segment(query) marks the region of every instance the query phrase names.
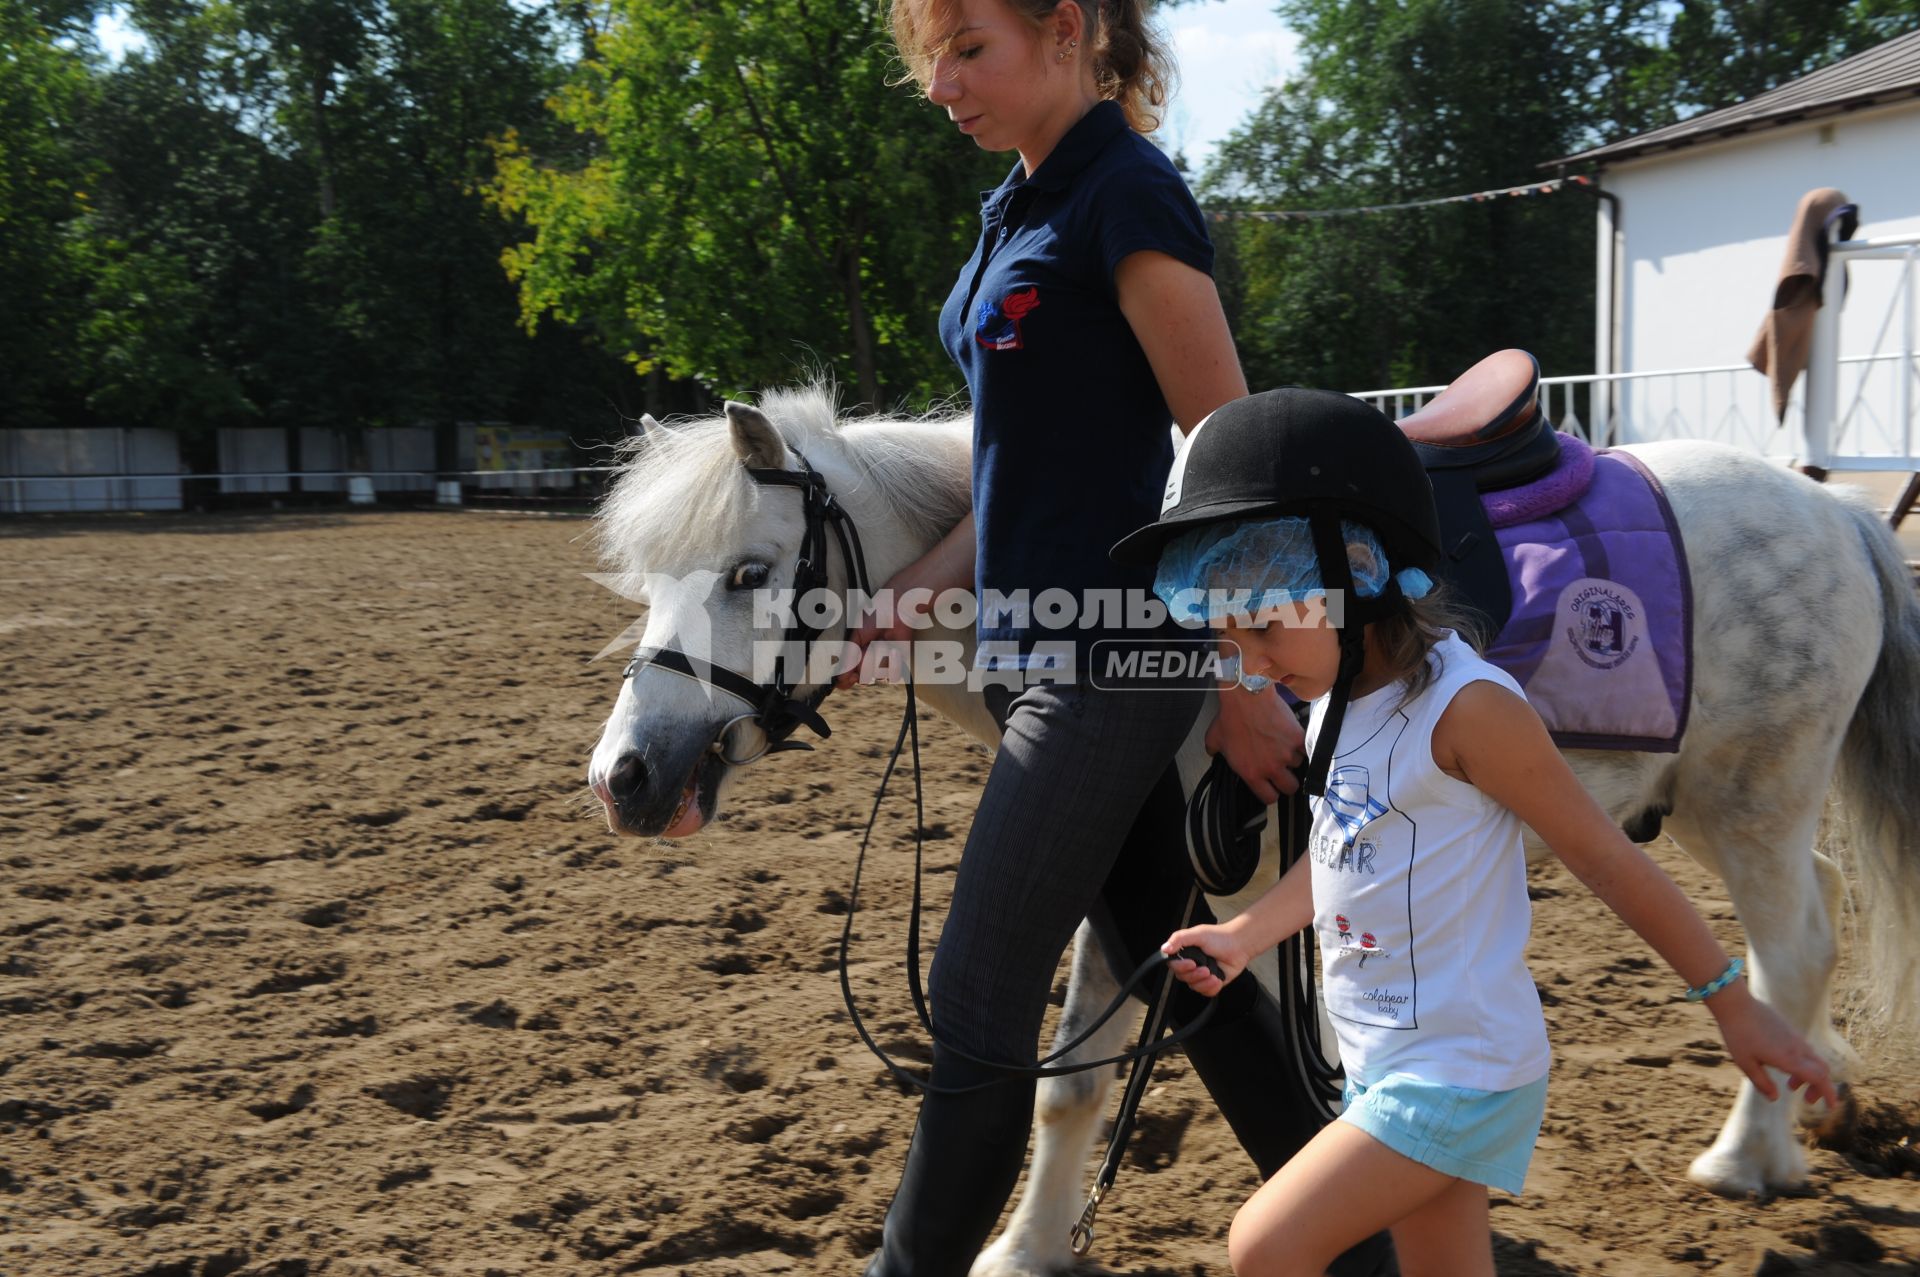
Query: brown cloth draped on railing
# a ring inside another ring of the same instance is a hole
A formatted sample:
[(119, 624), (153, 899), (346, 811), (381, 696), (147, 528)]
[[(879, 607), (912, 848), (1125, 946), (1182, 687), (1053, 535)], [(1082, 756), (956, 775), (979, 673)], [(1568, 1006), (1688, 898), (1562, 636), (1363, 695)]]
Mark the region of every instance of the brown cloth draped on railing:
[(1803, 196), (1796, 211), (1773, 301), (1746, 358), (1755, 369), (1767, 375), (1776, 418), (1783, 419), (1791, 387), (1807, 366), (1816, 311), (1820, 308), (1828, 254), (1828, 231), (1837, 224), (1837, 239), (1850, 239), (1858, 226), (1858, 210), (1840, 190), (1820, 187)]

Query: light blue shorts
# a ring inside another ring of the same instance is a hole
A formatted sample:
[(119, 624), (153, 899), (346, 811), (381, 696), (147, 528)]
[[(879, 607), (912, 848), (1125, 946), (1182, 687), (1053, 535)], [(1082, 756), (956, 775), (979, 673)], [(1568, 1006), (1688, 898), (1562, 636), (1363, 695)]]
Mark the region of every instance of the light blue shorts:
[(1390, 1073), (1369, 1087), (1349, 1080), (1344, 1091), (1345, 1108), (1339, 1120), (1348, 1122), (1402, 1155), (1446, 1174), (1515, 1193), (1520, 1193), (1544, 1117), (1547, 1078), (1509, 1091), (1489, 1092), (1432, 1083), (1407, 1073)]

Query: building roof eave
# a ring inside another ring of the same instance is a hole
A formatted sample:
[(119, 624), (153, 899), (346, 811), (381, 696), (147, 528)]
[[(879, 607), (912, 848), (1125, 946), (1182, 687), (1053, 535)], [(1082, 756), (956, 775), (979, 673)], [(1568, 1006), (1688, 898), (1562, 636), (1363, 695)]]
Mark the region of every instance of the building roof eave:
[(1538, 166), (1548, 170), (1582, 167), (1600, 168), (1621, 161), (1670, 152), (1812, 120), (1920, 98), (1920, 31), (1916, 30), (1741, 102), (1620, 140), (1553, 159)]

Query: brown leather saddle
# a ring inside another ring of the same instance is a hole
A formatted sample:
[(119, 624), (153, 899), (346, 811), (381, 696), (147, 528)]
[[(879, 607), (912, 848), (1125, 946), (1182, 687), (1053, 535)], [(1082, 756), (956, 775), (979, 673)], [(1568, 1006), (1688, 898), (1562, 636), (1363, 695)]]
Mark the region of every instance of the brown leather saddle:
[(1466, 371), (1424, 407), (1397, 422), (1415, 445), (1433, 485), (1441, 535), (1441, 578), (1487, 617), (1489, 640), (1504, 626), (1512, 610), (1511, 588), (1504, 563), (1480, 494), (1532, 482), (1552, 471), (1560, 458), (1555, 432), (1538, 400), (1540, 372), (1537, 360), (1526, 350), (1508, 349), (1491, 354)]

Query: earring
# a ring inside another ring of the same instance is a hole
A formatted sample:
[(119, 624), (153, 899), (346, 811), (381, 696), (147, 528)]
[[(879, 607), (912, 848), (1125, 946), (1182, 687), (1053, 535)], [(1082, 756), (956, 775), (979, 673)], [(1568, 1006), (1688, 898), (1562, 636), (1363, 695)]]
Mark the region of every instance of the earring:
[(1071, 39), (1066, 50), (1057, 53), (1056, 60), (1062, 63), (1071, 56), (1074, 49), (1077, 49), (1077, 39)]

